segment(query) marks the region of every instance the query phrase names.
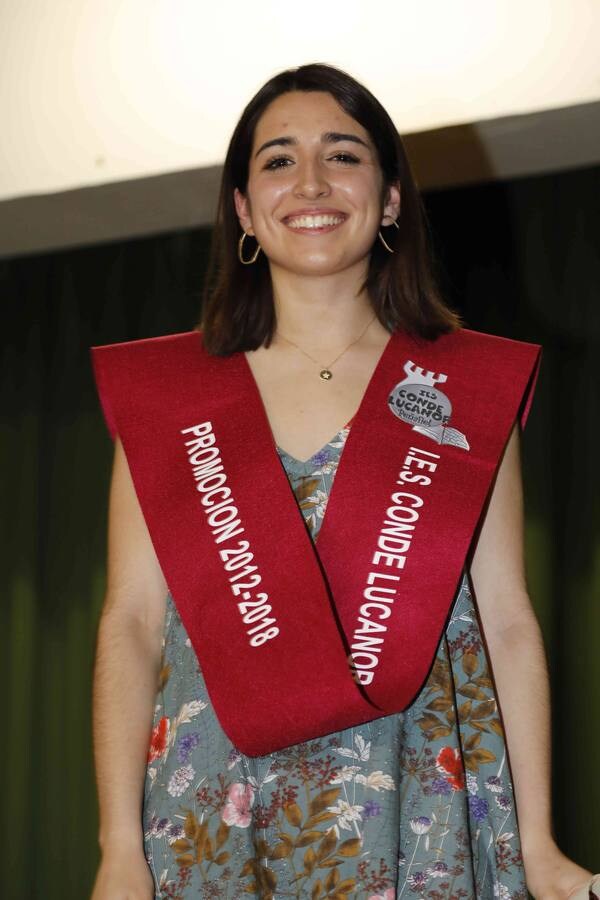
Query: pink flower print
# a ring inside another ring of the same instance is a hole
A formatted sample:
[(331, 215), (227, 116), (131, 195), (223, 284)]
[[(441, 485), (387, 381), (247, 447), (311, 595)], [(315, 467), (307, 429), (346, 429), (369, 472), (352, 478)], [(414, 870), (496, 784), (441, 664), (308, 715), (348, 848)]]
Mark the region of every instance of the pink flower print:
[(251, 785), (240, 783), (233, 783), (229, 789), (228, 794), (228, 799), (222, 811), (222, 818), (225, 823), (230, 826), (235, 825), (242, 828), (247, 828), (251, 820), (251, 811), (254, 801), (255, 792)]
[(391, 888), (387, 888), (383, 894), (378, 894), (370, 895), (369, 900), (395, 900), (395, 891)]

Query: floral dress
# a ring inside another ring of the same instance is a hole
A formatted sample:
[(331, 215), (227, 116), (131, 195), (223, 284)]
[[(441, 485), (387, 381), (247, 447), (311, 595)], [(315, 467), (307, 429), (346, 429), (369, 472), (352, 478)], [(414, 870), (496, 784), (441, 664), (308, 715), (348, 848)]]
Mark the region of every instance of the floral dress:
[[(145, 783), (143, 817), (145, 852), (155, 881), (155, 898), (324, 898), (365, 900), (487, 898), (527, 900), (512, 786), (501, 721), (468, 578), (464, 572), (429, 678), (408, 710), (256, 758), (246, 757), (233, 746), (221, 728), (208, 697), (199, 663), (170, 594), (167, 599), (162, 662)], [(325, 447), (306, 461), (298, 460), (276, 448), (311, 535), (317, 537), (350, 422)]]

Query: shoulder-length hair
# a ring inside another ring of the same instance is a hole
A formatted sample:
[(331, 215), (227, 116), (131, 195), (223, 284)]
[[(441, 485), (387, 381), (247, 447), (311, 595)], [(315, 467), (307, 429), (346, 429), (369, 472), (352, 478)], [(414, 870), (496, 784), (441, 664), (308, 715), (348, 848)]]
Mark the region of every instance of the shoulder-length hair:
[(382, 207), (388, 187), (393, 183), (400, 183), (401, 201), (398, 229), (386, 228), (385, 239), (395, 252), (389, 253), (377, 238), (372, 248), (367, 276), (364, 285), (379, 320), (390, 331), (403, 330), (417, 337), (431, 339), (460, 327), (460, 318), (442, 299), (433, 274), (424, 209), (401, 139), (388, 113), (368, 89), (340, 69), (326, 64), (309, 64), (281, 72), (267, 81), (246, 106), (233, 133), (225, 160), (203, 299), (202, 317), (198, 326), (203, 332), (203, 343), (210, 354), (223, 355), (270, 345), (276, 322), (268, 260), (262, 252), (253, 265), (241, 265), (237, 251), (241, 231), (234, 203), (234, 187), (246, 195), (251, 152), (257, 123), (269, 104), (282, 94), (294, 91), (317, 91), (330, 93), (345, 112), (365, 128), (377, 150), (383, 177)]

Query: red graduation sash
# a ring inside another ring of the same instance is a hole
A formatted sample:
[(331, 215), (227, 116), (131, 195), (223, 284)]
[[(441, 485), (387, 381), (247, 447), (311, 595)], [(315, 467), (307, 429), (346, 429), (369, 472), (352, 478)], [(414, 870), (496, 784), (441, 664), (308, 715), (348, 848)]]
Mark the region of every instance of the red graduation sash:
[(277, 452), (258, 388), (243, 352), (220, 358), (205, 352), (199, 331), (91, 348), (98, 389), (111, 436), (120, 435), (144, 517), (170, 591), (201, 664), (211, 702), (227, 736), (246, 755), (260, 755), (405, 709), (418, 693), (430, 669), (478, 521), (515, 418), (525, 425), (539, 368), (541, 346), (462, 329), (429, 342), (393, 333), (371, 378), (347, 438), (316, 544), (311, 540)]

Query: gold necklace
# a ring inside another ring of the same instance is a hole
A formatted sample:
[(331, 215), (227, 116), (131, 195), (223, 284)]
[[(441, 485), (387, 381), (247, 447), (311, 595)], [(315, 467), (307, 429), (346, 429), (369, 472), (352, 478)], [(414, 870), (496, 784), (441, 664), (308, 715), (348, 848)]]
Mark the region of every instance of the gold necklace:
[(361, 333), (358, 338), (351, 342), (332, 362), (325, 366), (311, 356), (297, 344), (284, 336), (279, 332), (276, 333), (285, 341), (295, 347), (313, 362), (322, 367), (319, 373), (320, 378), (325, 381), (329, 381), (333, 376), (331, 371), (331, 367), (353, 346), (359, 342), (375, 319), (377, 314), (375, 314)]

